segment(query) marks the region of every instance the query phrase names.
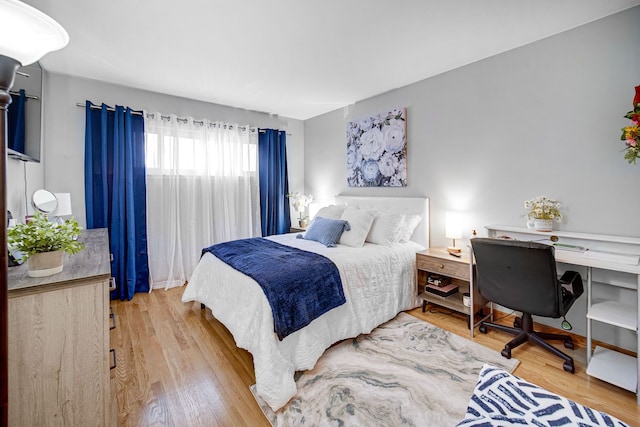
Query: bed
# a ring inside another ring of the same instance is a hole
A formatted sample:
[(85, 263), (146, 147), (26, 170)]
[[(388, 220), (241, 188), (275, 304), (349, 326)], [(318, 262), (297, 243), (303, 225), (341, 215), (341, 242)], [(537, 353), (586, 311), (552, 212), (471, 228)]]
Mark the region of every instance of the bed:
[(259, 284), (250, 277), (236, 270), (210, 253), (205, 253), (196, 267), (182, 296), (182, 302), (196, 301), (211, 309), (213, 316), (227, 327), (233, 336), (237, 346), (248, 350), (253, 356), (257, 393), (274, 411), (283, 406), (296, 394), (294, 372), (312, 368), (325, 350), (338, 341), (372, 331), (377, 326), (391, 319), (401, 311), (412, 309), (419, 305), (416, 288), (415, 253), (429, 246), (429, 201), (425, 198), (336, 196), (336, 205), (344, 205), (361, 210), (372, 210), (379, 213), (397, 214), (420, 219), (409, 239), (389, 245), (365, 242), (361, 248), (339, 244), (334, 247), (327, 247), (315, 241), (303, 239), (296, 233), (272, 236), (267, 239), (278, 243), (322, 255), (330, 259), (338, 269), (346, 302), (322, 315), (303, 328), (281, 339), (274, 333), (274, 319), (271, 308)]

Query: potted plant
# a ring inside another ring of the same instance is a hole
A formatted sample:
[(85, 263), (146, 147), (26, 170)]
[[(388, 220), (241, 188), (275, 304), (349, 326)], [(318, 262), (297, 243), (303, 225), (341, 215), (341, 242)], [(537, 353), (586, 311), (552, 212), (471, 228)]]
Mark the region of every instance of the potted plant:
[(307, 218), (305, 215), (303, 218), (303, 212), (305, 212), (307, 207), (313, 200), (313, 195), (305, 195), (299, 192), (295, 192), (287, 195), (288, 196), (293, 207), (299, 214), (299, 226), (302, 228), (306, 228), (307, 224)]
[(553, 227), (553, 220), (556, 219), (559, 221), (562, 219), (562, 215), (559, 210), (560, 208), (560, 203), (555, 200), (547, 198), (546, 196), (539, 196), (533, 199), (525, 201), (524, 205), (529, 211), (527, 215), (528, 221), (527, 226), (538, 231), (552, 231)]
[(36, 212), (27, 224), (20, 224), (8, 229), (8, 243), (11, 248), (22, 253), (22, 261), (27, 260), (29, 277), (42, 277), (52, 275), (63, 271), (64, 252), (71, 254), (77, 253), (84, 248), (84, 243), (77, 241), (80, 231), (79, 225), (75, 219), (67, 220), (61, 223), (50, 222), (42, 213)]

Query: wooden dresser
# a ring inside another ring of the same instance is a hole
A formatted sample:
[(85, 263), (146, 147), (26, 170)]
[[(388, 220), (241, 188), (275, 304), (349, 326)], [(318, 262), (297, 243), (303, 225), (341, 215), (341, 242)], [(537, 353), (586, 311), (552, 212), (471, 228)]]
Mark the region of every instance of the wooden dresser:
[(85, 242), (85, 249), (74, 255), (65, 255), (64, 270), (56, 275), (40, 278), (28, 277), (26, 265), (9, 268), (8, 301), (9, 381), (9, 426), (108, 426), (110, 401), (109, 348), (109, 298), (110, 258), (107, 229), (84, 230), (79, 239)]

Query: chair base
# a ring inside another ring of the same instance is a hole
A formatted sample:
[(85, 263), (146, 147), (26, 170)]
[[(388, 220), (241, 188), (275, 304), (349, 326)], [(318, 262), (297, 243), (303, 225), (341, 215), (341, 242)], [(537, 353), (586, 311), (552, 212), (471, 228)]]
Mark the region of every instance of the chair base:
[(522, 317), (515, 320), (514, 325), (520, 327), (512, 327), (484, 321), (481, 324), (479, 329), (482, 333), (486, 333), (488, 327), (514, 335), (516, 335), (514, 339), (507, 343), (501, 353), (504, 358), (511, 359), (511, 350), (526, 342), (531, 342), (538, 345), (564, 360), (563, 369), (568, 372), (574, 373), (575, 371), (573, 359), (566, 354), (545, 341), (546, 340), (559, 340), (563, 341), (566, 348), (574, 349), (571, 336), (563, 334), (558, 334), (539, 332), (533, 331), (533, 322), (531, 314), (523, 313)]

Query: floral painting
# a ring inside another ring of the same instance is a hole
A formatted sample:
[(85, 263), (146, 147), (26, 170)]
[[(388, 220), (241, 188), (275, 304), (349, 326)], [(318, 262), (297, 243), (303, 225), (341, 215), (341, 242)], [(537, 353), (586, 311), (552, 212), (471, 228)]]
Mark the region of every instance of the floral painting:
[(347, 182), (349, 187), (406, 187), (406, 158), (407, 154), (406, 133), (406, 109), (400, 108), (387, 112), (353, 121), (347, 124)]

